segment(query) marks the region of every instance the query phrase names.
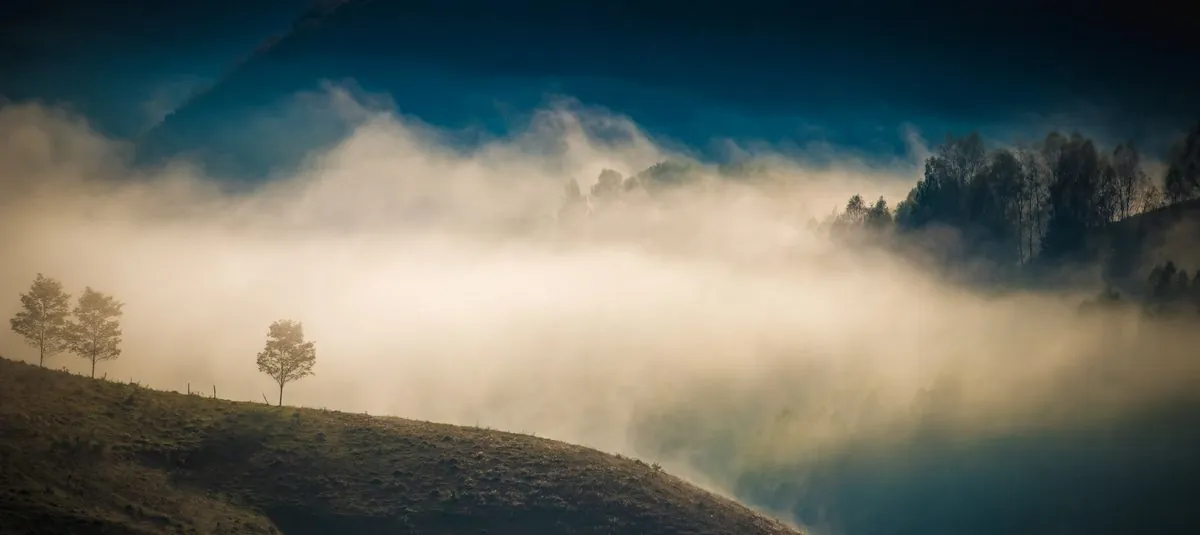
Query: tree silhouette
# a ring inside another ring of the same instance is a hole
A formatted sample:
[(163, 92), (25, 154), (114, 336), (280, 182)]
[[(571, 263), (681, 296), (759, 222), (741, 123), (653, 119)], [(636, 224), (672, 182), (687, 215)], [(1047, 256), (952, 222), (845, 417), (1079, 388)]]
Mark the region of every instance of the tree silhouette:
[(885, 199), (881, 196), (877, 200), (866, 212), (864, 220), (864, 224), (869, 228), (873, 230), (880, 231), (892, 226), (893, 222), (893, 216)]
[(1021, 185), (1019, 189), (1018, 216), (1017, 224), (1022, 245), (1022, 262), (1029, 262), (1035, 258), (1041, 245), (1047, 213), (1048, 186), (1050, 173), (1044, 159), (1038, 149), (1022, 148), (1015, 152), (1021, 168)]
[(1176, 314), (1190, 309), (1195, 310), (1200, 306), (1200, 287), (1195, 286), (1200, 280), (1200, 270), (1198, 270), (1195, 279), (1189, 277), (1187, 270), (1180, 268), (1172, 261), (1168, 261), (1154, 267), (1147, 278), (1144, 291), (1143, 304), (1147, 313), (1154, 315)]
[[(1026, 242), (1032, 250), (1032, 238), (1025, 239), (1037, 209), (1033, 202), (1040, 200), (1035, 183), (1031, 184), (1026, 171), (1027, 163), (1011, 151), (1003, 149), (988, 152), (977, 133), (960, 138), (949, 137), (925, 163), (924, 177), (896, 209), (895, 221), (898, 229), (910, 233), (936, 227), (955, 229), (958, 239), (955, 250), (964, 255), (986, 257), (999, 264), (1016, 264), (1033, 255), (1024, 253)], [(955, 260), (952, 253), (946, 260)]]
[(1140, 156), (1133, 143), (1119, 144), (1112, 154), (1111, 161), (1113, 176), (1113, 190), (1115, 206), (1115, 218), (1120, 219), (1129, 217), (1135, 214), (1138, 208), (1139, 194), (1145, 189), (1148, 179), (1140, 166)]
[(597, 181), (591, 188), (590, 193), (593, 198), (602, 201), (610, 201), (622, 191), (623, 176), (619, 172), (609, 169), (603, 169), (598, 177)]
[(558, 221), (563, 224), (573, 224), (577, 222), (587, 214), (588, 207), (586, 198), (583, 195), (577, 181), (572, 178), (567, 181), (562, 200), (557, 215)]
[(862, 196), (858, 194), (854, 194), (848, 201), (845, 210), (840, 219), (843, 224), (855, 226), (859, 226), (865, 221), (868, 211), (868, 209)]
[(118, 319), (123, 313), (123, 303), (117, 302), (113, 297), (86, 287), (73, 311), (74, 319), (70, 324), (70, 350), (91, 362), (91, 375), (94, 379), (96, 364), (100, 361), (114, 360), (120, 356), (121, 352), (122, 331)]
[(1146, 213), (1157, 210), (1165, 206), (1166, 200), (1162, 191), (1157, 185), (1150, 183), (1142, 190), (1139, 196), (1139, 212)]
[(634, 183), (650, 191), (657, 191), (672, 187), (681, 186), (695, 182), (698, 178), (694, 171), (693, 166), (687, 163), (671, 160), (667, 160), (655, 164), (637, 174)]
[(829, 230), (832, 235), (857, 241), (865, 238), (870, 240), (877, 236), (881, 236), (891, 229), (894, 223), (894, 217), (884, 198), (880, 197), (872, 204), (868, 206), (861, 194), (854, 194), (847, 202), (843, 211), (839, 213), (835, 210), (824, 223), (818, 224), (814, 218), (809, 224), (810, 228), (824, 228)]
[(39, 366), (44, 366), (45, 358), (60, 353), (69, 348), (70, 332), (68, 323), (70, 294), (64, 292), (62, 284), (54, 278), (45, 277), (39, 273), (32, 284), (29, 291), (20, 295), (22, 309), (10, 319), (11, 330), (22, 336), (29, 345), (39, 350)]
[(1111, 188), (1106, 188), (1103, 182), (1102, 161), (1092, 141), (1078, 134), (1074, 134), (1068, 138), (1057, 133), (1050, 133), (1043, 145), (1043, 153), (1048, 163), (1052, 177), (1049, 187), (1050, 214), (1043, 242), (1043, 255), (1052, 260), (1059, 260), (1071, 257), (1082, 249), (1090, 230), (1100, 228), (1112, 220)]
[(312, 370), (316, 357), (314, 343), (304, 339), (302, 324), (291, 320), (278, 320), (269, 326), (268, 339), (264, 348), (257, 356), (258, 369), (273, 378), (279, 386), (279, 405), (282, 406), (283, 389), (286, 384), (313, 374)]
[(985, 256), (1002, 264), (1018, 264), (1021, 258), (1021, 189), (1023, 185), (1023, 172), (1019, 159), (1010, 151), (1001, 149), (991, 152), (988, 156), (986, 166), (977, 172), (967, 187), (967, 216), (964, 225), (965, 237), (972, 246), (968, 248), (968, 252)]
[(1173, 149), (1164, 183), (1166, 199), (1173, 204), (1194, 198), (1200, 193), (1200, 120)]

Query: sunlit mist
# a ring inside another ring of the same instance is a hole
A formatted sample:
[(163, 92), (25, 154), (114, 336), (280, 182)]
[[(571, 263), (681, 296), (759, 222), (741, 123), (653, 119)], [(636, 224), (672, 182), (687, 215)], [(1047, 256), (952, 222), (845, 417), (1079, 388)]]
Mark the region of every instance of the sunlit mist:
[[(299, 320), (318, 350), (314, 376), (287, 386), (289, 403), (527, 432), (654, 460), (702, 485), (728, 493), (739, 473), (850, 447), (877, 446), (906, 437), (932, 416), (964, 436), (1106, 418), (1194, 386), (1200, 362), (1188, 356), (1185, 331), (1146, 323), (1134, 315), (1078, 316), (1078, 296), (1038, 294), (987, 296), (947, 283), (917, 263), (872, 247), (847, 247), (811, 226), (854, 194), (899, 200), (917, 178), (924, 147), (914, 146), (912, 160), (880, 169), (848, 158), (823, 166), (768, 152), (748, 152), (763, 168), (756, 180), (720, 182), (713, 167), (662, 147), (621, 116), (568, 105), (542, 110), (522, 133), (468, 149), (451, 145), (435, 130), (388, 111), (355, 110), (357, 128), (330, 150), (310, 155), (300, 172), (247, 189), (233, 188), (183, 159), (153, 170), (129, 166), (129, 147), (92, 132), (81, 118), (38, 104), (0, 108), (0, 313), (9, 318), (36, 273), (57, 277), (74, 295), (89, 285), (125, 302), (123, 355), (97, 374), (171, 390), (213, 390), (224, 399), (259, 401), (275, 387), (253, 364), (272, 320)], [(582, 223), (567, 223), (556, 215), (569, 179), (586, 192), (605, 168), (628, 176), (666, 158), (698, 165), (703, 179), (654, 198), (632, 199)], [(36, 354), (7, 329), (0, 336), (0, 355), (36, 361)], [(84, 370), (83, 360), (61, 353), (47, 365)], [(355, 104), (333, 88), (336, 114)], [(1125, 357), (1154, 353), (1153, 367)]]

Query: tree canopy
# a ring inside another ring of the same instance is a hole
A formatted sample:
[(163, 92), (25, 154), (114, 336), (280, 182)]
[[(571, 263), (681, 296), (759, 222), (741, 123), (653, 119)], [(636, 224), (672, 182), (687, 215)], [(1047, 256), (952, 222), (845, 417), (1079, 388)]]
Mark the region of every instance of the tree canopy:
[(39, 351), (39, 366), (44, 366), (45, 358), (61, 353), (70, 347), (70, 326), (68, 321), (70, 313), (70, 295), (63, 290), (63, 285), (57, 279), (46, 277), (39, 273), (32, 284), (29, 291), (20, 295), (21, 309), (10, 320), (11, 329), (24, 338), (27, 343)]
[(290, 320), (279, 320), (269, 325), (268, 338), (264, 348), (257, 356), (257, 366), (260, 371), (272, 377), (279, 386), (279, 405), (282, 405), (283, 389), (286, 384), (311, 375), (316, 358), (314, 342), (305, 340), (302, 323)]
[(121, 356), (122, 331), (118, 320), (123, 313), (123, 303), (118, 302), (111, 296), (94, 290), (90, 287), (86, 287), (73, 311), (74, 319), (70, 325), (70, 349), (82, 358), (87, 359), (91, 365), (91, 377), (95, 376), (96, 364), (101, 361), (113, 360)]

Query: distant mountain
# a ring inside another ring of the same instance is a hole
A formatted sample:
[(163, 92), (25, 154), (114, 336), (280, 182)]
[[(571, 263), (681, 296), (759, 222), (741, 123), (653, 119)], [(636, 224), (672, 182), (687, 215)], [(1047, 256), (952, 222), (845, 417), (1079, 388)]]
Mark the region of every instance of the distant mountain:
[[(400, 111), (438, 126), (503, 134), (550, 95), (566, 95), (628, 115), (650, 132), (704, 150), (712, 138), (818, 141), (864, 149), (868, 153), (897, 153), (906, 149), (897, 127), (908, 121), (939, 136), (948, 129), (964, 130), (1033, 113), (1052, 113), (1066, 103), (1093, 98), (1123, 101), (1163, 85), (1135, 75), (1170, 58), (1154, 56), (1124, 66), (1122, 77), (1114, 77), (1092, 57), (1120, 57), (1136, 49), (1127, 41), (1109, 56), (1112, 39), (1138, 27), (1138, 14), (1108, 20), (1103, 10), (1081, 31), (1068, 24), (1074, 17), (1042, 9), (1035, 19), (1001, 6), (984, 6), (965, 14), (942, 1), (920, 6), (869, 3), (869, 7), (810, 5), (750, 0), (732, 6), (726, 2), (532, 1), (521, 2), (344, 0), (319, 2), (280, 39), (272, 40), (206, 90), (200, 92), (142, 137), (140, 155), (144, 162), (193, 151), (221, 173), (260, 175), (344, 134), (349, 125), (326, 114), (297, 112), (285, 104), (297, 92), (318, 90), (323, 80), (353, 82), (362, 92), (390, 94)], [(1177, 101), (1173, 94), (1149, 100), (1157, 106)], [(1186, 77), (1172, 80), (1180, 92), (1190, 86)]]

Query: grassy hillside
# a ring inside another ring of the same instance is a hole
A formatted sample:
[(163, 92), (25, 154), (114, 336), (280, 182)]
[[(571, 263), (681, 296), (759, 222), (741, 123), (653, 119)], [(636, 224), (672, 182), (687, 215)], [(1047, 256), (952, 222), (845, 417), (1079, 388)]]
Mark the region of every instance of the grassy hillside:
[(796, 532), (732, 502), (695, 488), (649, 465), (581, 447), (530, 436), (400, 419), (218, 400), (81, 377), (0, 359), (0, 533), (283, 533), (298, 535), (325, 533), (528, 534), (779, 534)]

